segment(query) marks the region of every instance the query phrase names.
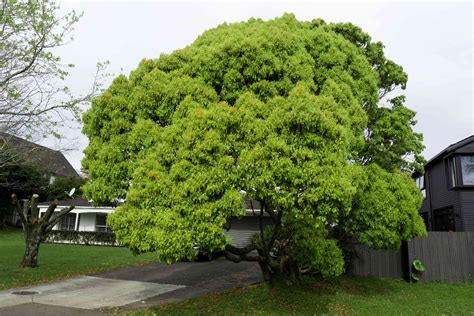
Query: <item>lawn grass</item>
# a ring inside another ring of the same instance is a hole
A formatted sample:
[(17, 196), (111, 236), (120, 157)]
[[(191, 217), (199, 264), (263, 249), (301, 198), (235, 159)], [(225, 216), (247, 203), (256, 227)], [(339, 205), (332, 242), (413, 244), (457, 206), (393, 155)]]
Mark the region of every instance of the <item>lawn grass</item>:
[(474, 315), (474, 284), (453, 285), (442, 283), (410, 284), (404, 281), (382, 280), (367, 278), (344, 277), (330, 281), (308, 278), (301, 285), (288, 287), (282, 285), (271, 288), (266, 284), (262, 284), (218, 294), (210, 295), (172, 304), (157, 307), (133, 314), (136, 315), (286, 315)]
[(41, 244), (39, 254), (39, 267), (35, 268), (23, 268), (19, 266), (24, 252), (25, 247), (22, 230), (16, 229), (8, 229), (6, 230), (0, 230), (0, 290), (16, 287), (31, 285), (53, 280), (62, 279), (82, 274), (99, 272), (121, 267), (143, 264), (156, 261), (156, 257), (152, 254), (147, 254), (138, 256), (134, 256), (128, 249), (121, 247), (91, 246), (50, 244)]

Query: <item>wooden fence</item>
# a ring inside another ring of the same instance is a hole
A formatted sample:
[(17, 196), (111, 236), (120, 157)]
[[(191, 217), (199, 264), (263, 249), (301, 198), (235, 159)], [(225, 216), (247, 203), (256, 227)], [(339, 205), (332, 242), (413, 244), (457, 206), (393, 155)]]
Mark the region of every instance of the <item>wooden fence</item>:
[(354, 258), (348, 272), (353, 275), (400, 279), (403, 278), (409, 280), (412, 268), (413, 260), (417, 259), (421, 261), (426, 269), (422, 274), (421, 281), (444, 281), (452, 283), (474, 281), (474, 232), (429, 232), (428, 237), (415, 238), (407, 242), (397, 251), (387, 251), (370, 249), (363, 245), (357, 244), (353, 244)]

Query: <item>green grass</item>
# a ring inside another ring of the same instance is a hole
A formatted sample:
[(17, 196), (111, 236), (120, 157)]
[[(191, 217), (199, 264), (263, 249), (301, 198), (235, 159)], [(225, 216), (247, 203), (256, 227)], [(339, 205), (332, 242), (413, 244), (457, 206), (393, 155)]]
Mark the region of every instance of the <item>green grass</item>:
[(0, 290), (17, 287), (35, 284), (53, 280), (63, 279), (82, 274), (99, 272), (121, 267), (145, 264), (156, 260), (152, 253), (138, 256), (134, 256), (128, 249), (121, 247), (112, 247), (48, 244), (41, 244), (39, 254), (39, 267), (35, 268), (23, 268), (19, 266), (25, 249), (22, 231), (17, 229), (13, 230), (0, 230)]
[(442, 283), (410, 284), (404, 281), (382, 280), (367, 278), (359, 278), (343, 277), (332, 281), (325, 281), (317, 279), (306, 279), (301, 285), (288, 287), (284, 286), (278, 286), (271, 288), (265, 284), (258, 285), (193, 299), (177, 303), (156, 307), (133, 315), (283, 315), (474, 315), (474, 284), (451, 285)]

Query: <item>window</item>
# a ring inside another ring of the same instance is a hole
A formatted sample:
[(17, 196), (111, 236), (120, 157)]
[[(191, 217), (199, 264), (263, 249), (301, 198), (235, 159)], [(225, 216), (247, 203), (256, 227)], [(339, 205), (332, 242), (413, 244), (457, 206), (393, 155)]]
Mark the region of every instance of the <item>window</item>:
[(49, 183), (50, 185), (54, 183), (56, 178), (56, 177), (51, 175), (49, 179)]
[(424, 185), (424, 175), (422, 175), (420, 176), (415, 179), (416, 183), (416, 184), (420, 190), (424, 189), (425, 188)]
[(450, 179), (451, 180), (450, 185), (451, 187), (455, 187), (456, 185), (457, 172), (456, 171), (456, 161), (455, 157), (451, 157), (449, 160)]
[(452, 207), (448, 207), (450, 208), (446, 208), (433, 211), (434, 219), (434, 231), (455, 231), (455, 227), (454, 210)]
[(109, 225), (107, 225), (107, 214), (103, 213), (97, 213), (96, 216), (96, 231), (103, 232), (108, 232), (112, 231)]
[(426, 198), (425, 182), (425, 178), (424, 175), (418, 176), (415, 180), (417, 186), (420, 190), (423, 196), (424, 197)]
[(448, 188), (453, 188), (459, 186), (458, 175), (458, 171), (457, 166), (458, 162), (457, 160), (457, 156), (450, 156), (446, 161), (446, 176), (448, 184)]
[(474, 185), (474, 155), (471, 155), (467, 156), (460, 156), (460, 160), (462, 177), (462, 184), (465, 185)]
[(70, 231), (75, 230), (76, 216), (76, 214), (74, 213), (71, 213), (67, 214), (61, 218), (58, 224), (58, 229), (61, 230), (65, 230)]

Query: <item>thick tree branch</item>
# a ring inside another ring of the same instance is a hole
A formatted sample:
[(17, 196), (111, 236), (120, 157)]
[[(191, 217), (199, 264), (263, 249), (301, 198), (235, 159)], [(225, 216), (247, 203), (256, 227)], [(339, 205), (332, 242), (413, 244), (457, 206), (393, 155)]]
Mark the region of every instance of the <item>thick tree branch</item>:
[(31, 200), (31, 220), (32, 224), (35, 224), (38, 220), (39, 215), (38, 202), (39, 195), (37, 194), (33, 194)]
[(56, 200), (52, 202), (51, 202), (42, 218), (40, 220), (40, 225), (43, 225), (43, 223), (47, 223), (49, 221), (57, 206), (57, 200)]
[(21, 206), (17, 197), (16, 194), (12, 194), (11, 198), (14, 211), (16, 211), (20, 218), (24, 227), (28, 226), (28, 225), (27, 216), (26, 218), (21, 208)]
[(242, 248), (239, 248), (229, 244), (229, 245), (226, 246), (225, 250), (232, 253), (236, 255), (244, 255), (249, 253), (257, 249), (253, 244), (250, 244)]
[(226, 259), (235, 263), (238, 263), (242, 261), (262, 262), (266, 261), (265, 260), (265, 258), (261, 256), (255, 254), (255, 255), (248, 254), (240, 255), (236, 255), (228, 251), (226, 251), (225, 250), (224, 255)]
[(72, 211), (75, 207), (76, 206), (70, 206), (60, 210), (60, 212), (59, 212), (52, 217), (50, 221), (46, 224), (44, 232), (46, 233), (50, 232), (55, 225), (60, 221), (62, 217)]

